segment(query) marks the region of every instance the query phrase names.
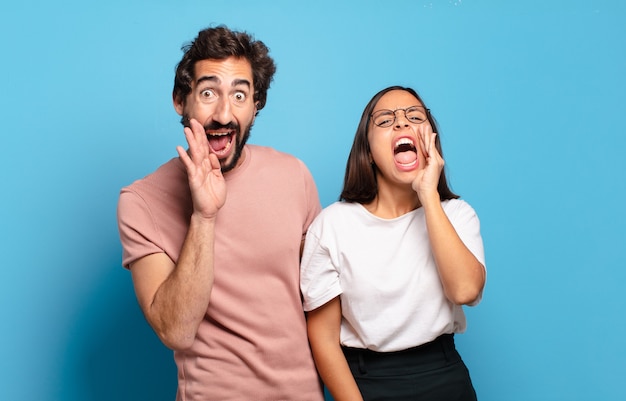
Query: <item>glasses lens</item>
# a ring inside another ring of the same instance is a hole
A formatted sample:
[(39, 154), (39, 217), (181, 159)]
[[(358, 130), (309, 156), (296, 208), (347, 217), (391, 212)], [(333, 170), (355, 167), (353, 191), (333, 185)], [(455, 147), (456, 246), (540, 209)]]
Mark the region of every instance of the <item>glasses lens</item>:
[(415, 124), (419, 124), (427, 120), (426, 111), (424, 108), (420, 107), (411, 107), (405, 111), (406, 117), (409, 121)]
[(375, 125), (382, 127), (387, 127), (392, 125), (395, 119), (395, 114), (390, 110), (381, 110), (372, 115), (373, 121)]

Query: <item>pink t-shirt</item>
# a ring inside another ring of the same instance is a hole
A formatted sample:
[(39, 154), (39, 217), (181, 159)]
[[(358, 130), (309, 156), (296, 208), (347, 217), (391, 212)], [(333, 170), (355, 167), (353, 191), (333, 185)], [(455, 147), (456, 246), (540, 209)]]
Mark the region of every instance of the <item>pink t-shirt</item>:
[[(227, 188), (226, 204), (219, 211), (216, 226), (214, 284), (207, 312), (191, 348), (173, 353), (178, 369), (178, 387), (177, 400), (317, 400), (324, 400), (306, 336), (306, 327), (299, 288), (299, 254), (301, 241), (309, 225), (321, 209), (316, 187), (309, 171), (301, 161), (291, 156), (266, 147), (246, 145), (244, 164), (225, 175)], [(176, 262), (186, 233), (192, 208), (186, 173), (179, 159), (175, 157), (152, 174), (122, 189), (118, 207), (118, 218), (123, 251), (123, 265), (127, 267), (134, 261), (149, 254), (163, 252)]]

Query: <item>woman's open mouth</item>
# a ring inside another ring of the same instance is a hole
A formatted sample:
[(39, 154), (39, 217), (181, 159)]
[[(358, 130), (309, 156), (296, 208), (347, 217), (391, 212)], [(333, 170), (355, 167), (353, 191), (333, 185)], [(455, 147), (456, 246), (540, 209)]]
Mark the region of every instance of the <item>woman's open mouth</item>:
[(397, 140), (394, 147), (394, 159), (397, 165), (402, 166), (400, 167), (408, 168), (416, 166), (418, 161), (417, 154), (417, 150), (414, 142), (411, 138), (404, 137)]

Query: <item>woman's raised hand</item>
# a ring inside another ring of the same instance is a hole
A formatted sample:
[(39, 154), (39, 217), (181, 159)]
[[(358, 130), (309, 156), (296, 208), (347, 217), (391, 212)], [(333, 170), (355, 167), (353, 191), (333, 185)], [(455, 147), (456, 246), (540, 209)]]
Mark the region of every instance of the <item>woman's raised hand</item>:
[(420, 149), (425, 160), (423, 168), (420, 169), (412, 184), (412, 188), (416, 191), (421, 201), (427, 194), (437, 193), (438, 184), (441, 173), (445, 163), (437, 149), (435, 143), (437, 134), (432, 132), (432, 127), (428, 124), (423, 124), (419, 132), (420, 142)]

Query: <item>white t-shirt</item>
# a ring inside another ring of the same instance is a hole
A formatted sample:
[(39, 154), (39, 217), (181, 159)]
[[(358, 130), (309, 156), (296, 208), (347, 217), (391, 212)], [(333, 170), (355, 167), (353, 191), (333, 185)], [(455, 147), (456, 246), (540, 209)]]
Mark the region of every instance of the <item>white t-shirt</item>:
[[(308, 229), (301, 265), (301, 287), (306, 311), (314, 310), (340, 295), (342, 314), (340, 341), (342, 345), (382, 352), (390, 352), (405, 349), (426, 343), (445, 333), (465, 332), (466, 322), (462, 307), (449, 301), (445, 296), (430, 247), (423, 207), (393, 219), (382, 219), (370, 213), (359, 203), (336, 202), (324, 209)], [(485, 260), (479, 220), (473, 208), (463, 200), (453, 199), (442, 202), (442, 207), (463, 242), (484, 266)]]

